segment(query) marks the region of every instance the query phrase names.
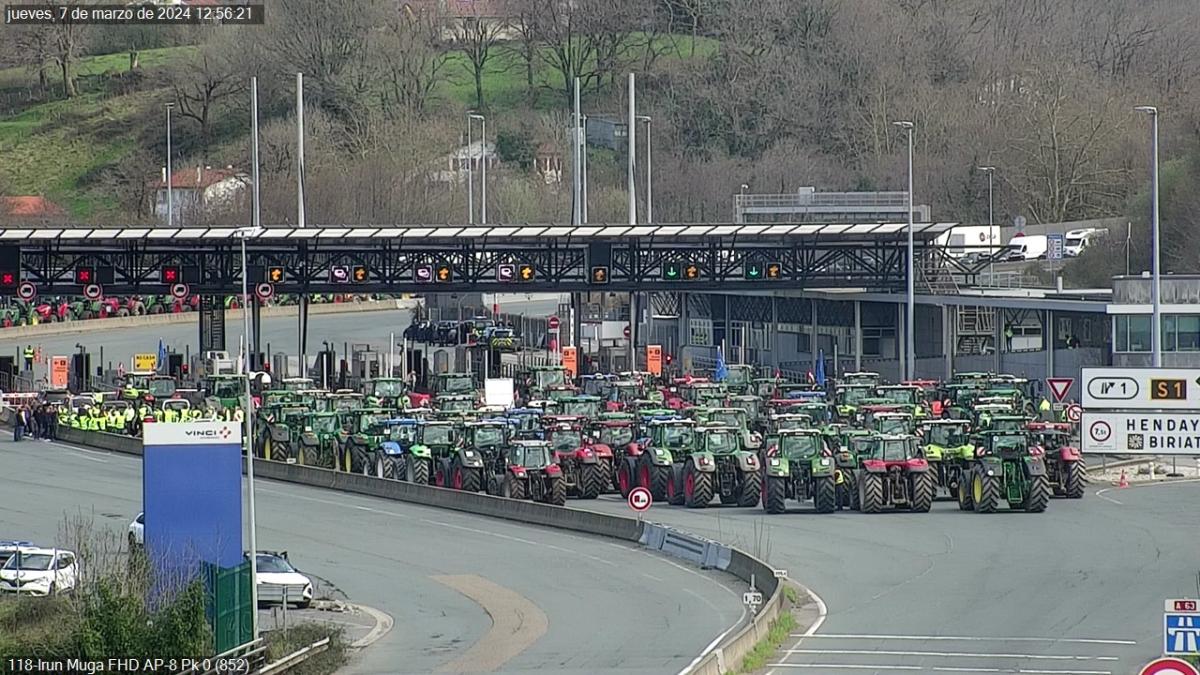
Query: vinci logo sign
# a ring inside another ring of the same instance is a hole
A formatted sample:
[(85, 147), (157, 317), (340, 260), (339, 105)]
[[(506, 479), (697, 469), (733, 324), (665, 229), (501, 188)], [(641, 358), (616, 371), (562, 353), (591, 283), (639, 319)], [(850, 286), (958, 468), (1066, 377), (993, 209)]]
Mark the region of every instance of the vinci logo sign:
[(235, 443), (239, 444), (243, 427), (241, 422), (201, 422), (174, 424), (146, 424), (144, 434), (144, 443), (146, 447), (164, 445), (201, 445)]

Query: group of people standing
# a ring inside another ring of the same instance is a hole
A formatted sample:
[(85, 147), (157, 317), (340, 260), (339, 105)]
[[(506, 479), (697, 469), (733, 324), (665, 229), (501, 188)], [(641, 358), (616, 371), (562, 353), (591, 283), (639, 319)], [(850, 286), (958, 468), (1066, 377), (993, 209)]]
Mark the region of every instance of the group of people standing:
[(21, 441), (27, 435), (37, 440), (49, 441), (57, 438), (58, 416), (49, 404), (42, 403), (40, 404), (25, 404), (17, 409), (17, 418), (14, 424), (14, 441)]

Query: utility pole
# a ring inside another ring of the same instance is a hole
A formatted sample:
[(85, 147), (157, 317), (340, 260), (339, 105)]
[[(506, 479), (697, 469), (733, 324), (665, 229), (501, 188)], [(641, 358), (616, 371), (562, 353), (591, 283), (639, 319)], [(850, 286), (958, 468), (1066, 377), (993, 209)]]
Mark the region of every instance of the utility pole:
[(904, 334), (906, 356), (904, 372), (906, 380), (914, 380), (915, 364), (914, 317), (915, 313), (914, 266), (914, 247), (913, 232), (914, 228), (913, 195), (913, 134), (914, 124), (909, 121), (896, 121), (894, 125), (906, 131), (908, 149), (907, 238), (906, 273), (907, 278), (906, 311)]

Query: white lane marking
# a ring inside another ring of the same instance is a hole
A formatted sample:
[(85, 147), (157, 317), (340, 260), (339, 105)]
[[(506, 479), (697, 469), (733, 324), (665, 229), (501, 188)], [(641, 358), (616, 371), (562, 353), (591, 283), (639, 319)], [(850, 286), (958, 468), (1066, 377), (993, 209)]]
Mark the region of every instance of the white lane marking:
[(1018, 669), (963, 667), (946, 667), (891, 665), (839, 664), (805, 664), (771, 663), (767, 665), (776, 668), (788, 668), (834, 670), (891, 670), (958, 673), (1000, 673), (1028, 675), (1112, 675), (1112, 671), (1104, 670), (1060, 670)]
[(665, 581), (661, 578), (644, 572), (640, 574), (645, 577), (658, 582), (662, 582)]
[(960, 652), (908, 651), (867, 650), (807, 649), (788, 649), (783, 653), (792, 654), (822, 654), (912, 656), (946, 658), (960, 657), (967, 658), (990, 658), (1044, 660), (1065, 660), (1088, 661), (1092, 660), (1109, 661), (1117, 661), (1119, 657), (1107, 656), (1060, 655), (1041, 655), (1006, 653)]
[[(989, 636), (932, 636), (910, 635), (858, 634), (823, 634), (810, 636), (815, 639), (861, 639), (935, 641), (980, 641), (1003, 642), (1033, 642), (1056, 643), (1099, 644), (1120, 645), (1136, 645), (1137, 641), (1131, 640), (1078, 638), (1005, 637)], [(792, 637), (804, 637), (799, 634), (793, 634)]]
[[(1200, 482), (1200, 478), (1190, 478), (1192, 479), (1167, 480), (1160, 482), (1137, 484), (1131, 484), (1130, 488), (1124, 489), (1143, 488), (1149, 488), (1180, 484)], [(1119, 505), (1123, 505), (1123, 503), (1115, 499), (1106, 496), (1103, 494), (1114, 489), (1123, 489), (1110, 487), (1097, 490), (1094, 494), (1095, 496), (1106, 501)]]
[[(826, 620), (828, 612), (827, 606), (821, 597), (817, 595), (814, 591), (806, 586), (804, 588), (808, 594), (816, 603), (818, 607), (818, 617), (802, 635), (805, 637), (813, 636)], [(800, 642), (799, 640), (793, 647), (798, 646)]]
[(1105, 496), (1104, 493), (1112, 489), (1110, 488), (1105, 488), (1094, 492), (1095, 496), (1101, 499), (1117, 505), (1123, 505), (1123, 503), (1115, 499)]
[(714, 603), (697, 592), (689, 588), (684, 588), (683, 591), (691, 595), (710, 607), (714, 612), (720, 613), (721, 609), (714, 604)]
[(111, 456), (112, 453), (87, 449), (70, 445), (59, 443), (55, 441), (48, 442), (49, 446), (65, 450), (81, 458), (96, 462), (104, 463), (108, 463), (108, 460), (97, 457), (93, 457), (88, 455), (96, 455)]
[(712, 640), (704, 649), (704, 650), (691, 661), (688, 666), (681, 670), (678, 675), (686, 675), (704, 658), (735, 628), (740, 625), (746, 614), (745, 610), (743, 609), (742, 615), (738, 622), (732, 625)]

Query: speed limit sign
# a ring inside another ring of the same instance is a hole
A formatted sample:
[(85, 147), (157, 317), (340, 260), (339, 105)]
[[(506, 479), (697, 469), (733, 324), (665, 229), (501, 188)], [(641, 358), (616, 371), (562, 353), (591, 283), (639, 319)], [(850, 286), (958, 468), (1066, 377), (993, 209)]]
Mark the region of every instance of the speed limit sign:
[(21, 283), (18, 287), (17, 294), (20, 299), (28, 301), (34, 299), (37, 294), (36, 286), (32, 283), (27, 281)]

